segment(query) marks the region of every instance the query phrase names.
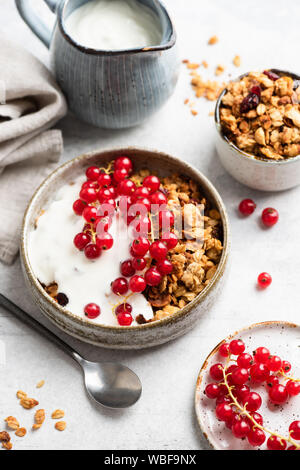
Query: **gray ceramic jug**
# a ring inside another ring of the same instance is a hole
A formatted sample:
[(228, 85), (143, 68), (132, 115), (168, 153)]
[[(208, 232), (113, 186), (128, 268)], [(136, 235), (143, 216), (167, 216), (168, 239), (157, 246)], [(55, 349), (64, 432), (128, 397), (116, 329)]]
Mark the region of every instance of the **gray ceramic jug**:
[(149, 47), (117, 51), (97, 50), (84, 47), (76, 42), (65, 31), (65, 20), (74, 10), (90, 0), (44, 0), (50, 8), (58, 17), (52, 33), (43, 23), (30, 5), (29, 0), (15, 0), (20, 14), (29, 27), (50, 50), (51, 56), (51, 67), (61, 88), (66, 96), (70, 109), (81, 119), (98, 127), (116, 129), (134, 126), (140, 123), (160, 108), (170, 96), (174, 90), (177, 81), (179, 69), (179, 62), (177, 54), (176, 35), (172, 22), (164, 6), (157, 0), (136, 0), (152, 9), (161, 24), (162, 34), (162, 39), (160, 44)]

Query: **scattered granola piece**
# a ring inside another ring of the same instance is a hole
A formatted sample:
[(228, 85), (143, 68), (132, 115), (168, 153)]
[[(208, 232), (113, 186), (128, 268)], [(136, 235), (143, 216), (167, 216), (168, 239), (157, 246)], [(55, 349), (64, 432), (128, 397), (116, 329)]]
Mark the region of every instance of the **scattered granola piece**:
[(6, 449), (7, 450), (11, 450), (12, 448), (12, 444), (9, 440), (8, 442), (2, 442), (2, 447)]
[(59, 431), (64, 431), (66, 428), (66, 422), (62, 421), (59, 421), (55, 423), (55, 429), (57, 429)]
[(221, 84), (215, 81), (207, 80), (208, 81), (203, 80), (201, 76), (196, 72), (194, 71), (191, 73), (192, 77), (191, 84), (194, 89), (197, 98), (203, 97), (211, 101), (215, 101), (223, 90), (225, 86), (225, 83)]
[(44, 386), (45, 382), (46, 381), (42, 380), (41, 381), (37, 383), (36, 388), (42, 388)]
[(54, 419), (59, 419), (63, 418), (65, 414), (63, 410), (58, 409), (54, 411), (51, 416), (53, 420)]
[(27, 432), (25, 428), (20, 428), (16, 430), (15, 435), (17, 435), (19, 437), (23, 437), (25, 436)]
[(211, 45), (212, 45), (216, 44), (219, 40), (217, 36), (216, 35), (212, 36), (208, 41), (208, 44)]
[(18, 390), (16, 395), (18, 399), (26, 398), (27, 396), (28, 395), (24, 392), (20, 390)]
[(185, 105), (189, 103), (189, 98), (186, 98), (184, 102)]
[(219, 64), (219, 66), (218, 64), (215, 71), (215, 75), (218, 76), (222, 74), (225, 70), (225, 67)]
[(6, 431), (2, 431), (1, 433), (0, 431), (0, 442), (9, 442), (10, 440), (10, 436)]
[(212, 115), (213, 117), (215, 113), (213, 112), (215, 111), (210, 111), (209, 114), (210, 118)]
[(241, 64), (241, 59), (239, 55), (236, 55), (233, 60), (233, 64), (237, 67), (239, 67)]
[(35, 423), (32, 428), (35, 430), (39, 429), (45, 420), (45, 411), (44, 409), (40, 409), (38, 410), (37, 410), (34, 417), (35, 421)]
[(208, 68), (208, 64), (204, 59), (201, 64), (204, 68)]
[(9, 416), (4, 420), (7, 424), (8, 427), (13, 430), (17, 430), (19, 427), (20, 426), (18, 421), (15, 417), (11, 416)]
[(23, 408), (27, 409), (31, 409), (38, 405), (39, 403), (38, 401), (32, 398), (24, 398), (20, 400), (20, 404)]
[(195, 116), (199, 114), (198, 113), (196, 110), (192, 109), (191, 110), (191, 114)]

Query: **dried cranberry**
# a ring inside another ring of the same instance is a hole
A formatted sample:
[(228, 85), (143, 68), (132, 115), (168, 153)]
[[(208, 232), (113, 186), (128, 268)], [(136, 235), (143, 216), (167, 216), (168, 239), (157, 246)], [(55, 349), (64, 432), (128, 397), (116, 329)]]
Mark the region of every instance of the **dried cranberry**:
[(273, 72), (269, 70), (265, 70), (263, 73), (271, 80), (274, 81), (278, 80), (280, 77), (280, 76)]
[(243, 100), (240, 107), (240, 112), (242, 113), (246, 113), (251, 110), (256, 108), (258, 105), (260, 101), (260, 100), (259, 96), (255, 93), (249, 93)]
[(259, 98), (261, 95), (261, 90), (260, 86), (253, 86), (250, 90), (250, 92), (256, 94)]
[(64, 307), (69, 303), (69, 300), (67, 296), (63, 293), (58, 293), (57, 298), (56, 296), (58, 304)]

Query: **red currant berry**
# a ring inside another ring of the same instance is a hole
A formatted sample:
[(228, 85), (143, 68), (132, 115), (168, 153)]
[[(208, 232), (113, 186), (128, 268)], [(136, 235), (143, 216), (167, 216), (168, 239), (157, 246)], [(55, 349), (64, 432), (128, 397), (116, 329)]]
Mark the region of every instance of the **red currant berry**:
[(106, 203), (111, 197), (111, 192), (109, 188), (106, 188), (102, 187), (98, 192), (98, 196), (97, 196), (100, 203)]
[(284, 404), (287, 400), (288, 398), (288, 394), (287, 390), (285, 386), (280, 384), (276, 384), (278, 385), (275, 385), (269, 389), (269, 398), (272, 403), (278, 405)]
[(217, 381), (219, 381), (223, 379), (223, 365), (220, 363), (216, 363), (210, 367), (210, 374), (211, 378)]
[(83, 251), (86, 246), (90, 243), (91, 239), (90, 235), (85, 233), (80, 233), (76, 235), (74, 239), (74, 244), (77, 249), (81, 251)]
[(258, 393), (254, 392), (249, 392), (248, 395), (245, 396), (243, 402), (244, 405), (248, 411), (253, 412), (257, 411), (261, 406), (262, 402), (262, 398), (261, 397)]
[(114, 294), (119, 295), (124, 295), (127, 293), (128, 289), (128, 283), (126, 279), (121, 277), (119, 278), (118, 278), (111, 283), (111, 289)]
[(79, 199), (75, 201), (73, 205), (73, 209), (76, 215), (80, 216), (84, 213), (83, 212), (87, 205), (85, 202), (80, 199)]
[(148, 216), (142, 216), (144, 217), (138, 216), (137, 219), (139, 221), (136, 225), (133, 231), (133, 234), (137, 237), (140, 235), (146, 237), (151, 230), (151, 221)]
[(235, 437), (241, 439), (245, 438), (249, 433), (250, 431), (250, 427), (248, 423), (245, 419), (241, 419), (241, 420), (235, 422), (232, 426), (232, 432)]
[(174, 217), (174, 213), (171, 211), (169, 210), (159, 211), (159, 228), (164, 230), (172, 228), (174, 225), (175, 218)]
[(83, 209), (83, 214), (82, 214), (85, 220), (89, 223), (93, 223), (96, 221), (98, 212), (96, 207), (92, 206), (86, 206), (84, 210)]
[(105, 217), (97, 218), (96, 222), (95, 220), (95, 225), (98, 237), (101, 238), (104, 233), (108, 231), (112, 224), (112, 218), (107, 216)]
[(290, 363), (291, 362), (286, 361), (283, 361), (282, 364), (282, 369), (284, 373), (286, 373), (290, 371), (292, 367)]
[(129, 196), (133, 195), (136, 189), (136, 186), (134, 182), (128, 179), (125, 179), (118, 184), (117, 191), (119, 195), (125, 196)]
[(250, 354), (246, 353), (241, 353), (237, 358), (237, 363), (240, 367), (244, 368), (249, 369), (253, 363), (253, 358)]
[(133, 258), (132, 263), (133, 268), (137, 271), (142, 271), (146, 268), (147, 264), (147, 260), (144, 258)]
[(272, 278), (270, 274), (266, 272), (260, 273), (257, 279), (258, 284), (261, 288), (265, 288), (269, 286), (272, 282)]
[(135, 275), (130, 279), (129, 283), (129, 287), (132, 292), (136, 293), (140, 293), (144, 291), (146, 289), (147, 285), (145, 279), (141, 276)]
[(233, 393), (239, 402), (243, 403), (245, 398), (247, 397), (250, 391), (250, 388), (246, 385), (239, 385), (235, 387), (234, 388)]
[(218, 404), (216, 408), (216, 415), (219, 420), (222, 421), (226, 422), (233, 418), (233, 411), (230, 405), (225, 403), (220, 403), (222, 404)]
[[(255, 412), (250, 413), (250, 414), (257, 424), (263, 426), (263, 419), (262, 415), (256, 412)], [(251, 427), (253, 426), (253, 422), (248, 418), (249, 417), (245, 418), (248, 422)]]
[(269, 438), (267, 441), (267, 448), (270, 450), (285, 450), (287, 445), (286, 441), (276, 436), (273, 435), (269, 437)]
[(246, 216), (247, 215), (251, 215), (254, 211), (256, 209), (256, 205), (254, 201), (251, 199), (245, 199), (241, 201), (239, 205), (239, 209), (240, 213)]
[(100, 307), (97, 304), (93, 303), (89, 303), (89, 304), (85, 306), (84, 311), (85, 315), (90, 319), (94, 319), (98, 317), (100, 315), (101, 311)]
[(123, 262), (122, 262), (120, 267), (120, 271), (123, 277), (130, 277), (134, 275), (135, 273), (135, 267), (134, 269), (132, 260), (127, 260)]
[(258, 347), (253, 353), (255, 361), (255, 362), (259, 363), (263, 363), (265, 364), (267, 362), (270, 355), (270, 351), (267, 348), (263, 347)]
[(106, 232), (105, 232), (98, 238), (97, 236), (96, 241), (97, 246), (101, 248), (103, 250), (109, 250), (112, 248), (114, 241), (112, 235)]
[(112, 183), (112, 179), (110, 175), (105, 173), (101, 173), (98, 179), (98, 182), (99, 186), (108, 188), (109, 187), (110, 187)]
[(287, 450), (296, 450), (297, 449), (296, 446), (292, 445), (288, 447)]
[(158, 191), (159, 188), (161, 183), (158, 177), (151, 175), (152, 176), (147, 176), (143, 181), (143, 186), (147, 188), (150, 193), (154, 193), (154, 192)]
[(114, 171), (113, 177), (115, 182), (118, 183), (119, 183), (127, 178), (129, 175), (127, 170), (123, 168), (124, 169), (118, 169)]
[(296, 382), (292, 380), (289, 380), (286, 385), (286, 387), (287, 391), (290, 396), (297, 396), (300, 392), (300, 382)]
[(252, 366), (251, 365), (250, 372), (251, 380), (255, 383), (262, 383), (268, 380), (269, 376), (270, 376), (270, 372), (268, 368), (265, 364), (259, 363), (257, 363)]
[(229, 384), (232, 385), (233, 385), (232, 378), (231, 379), (232, 374), (238, 367), (239, 366), (233, 364), (229, 366), (227, 370), (228, 377), (227, 379)]
[(167, 275), (171, 274), (173, 270), (173, 266), (171, 262), (168, 260), (166, 259), (159, 262), (158, 261), (157, 267), (158, 271), (163, 275)]
[(245, 349), (245, 345), (243, 341), (239, 339), (237, 340), (232, 340), (229, 345), (229, 347), (231, 354), (235, 355), (239, 355), (243, 353)]
[(221, 357), (228, 357), (229, 355), (229, 343), (223, 343), (219, 348), (219, 353)]
[(255, 427), (253, 428), (252, 428), (247, 436), (248, 441), (250, 445), (254, 447), (258, 447), (262, 445), (265, 441), (266, 437), (264, 431), (263, 431), (260, 429)]
[(243, 385), (247, 382), (249, 378), (249, 374), (247, 369), (239, 367), (233, 371), (231, 378), (233, 384), (236, 385)]
[(162, 277), (162, 276), (158, 270), (154, 267), (150, 268), (145, 272), (145, 273), (144, 277), (147, 284), (147, 285), (152, 286), (156, 286), (161, 283)]
[(165, 259), (167, 255), (168, 251), (168, 250), (165, 244), (161, 241), (156, 241), (152, 243), (150, 247), (150, 254), (155, 260), (160, 261)]
[(130, 313), (132, 312), (132, 306), (128, 303), (123, 303), (116, 307), (115, 311), (116, 315), (120, 314), (125, 312)]
[(149, 198), (150, 192), (146, 187), (142, 186), (137, 188), (134, 194), (134, 199), (137, 200), (141, 198)]
[(132, 316), (129, 312), (125, 311), (123, 311), (117, 315), (117, 319), (120, 326), (129, 326), (132, 324), (133, 320)]
[(131, 159), (125, 156), (120, 156), (122, 157), (118, 157), (115, 162), (114, 167), (117, 170), (121, 169), (125, 169), (129, 174), (131, 173), (133, 169), (133, 165)]
[(151, 204), (156, 205), (160, 205), (167, 204), (167, 197), (160, 191), (156, 191), (158, 192), (152, 193), (150, 198), (151, 202)]
[(166, 232), (162, 234), (162, 240), (166, 245), (169, 250), (170, 250), (176, 247), (178, 243), (178, 239), (176, 235), (172, 232)]
[(96, 259), (100, 257), (101, 253), (101, 248), (99, 247), (95, 244), (88, 244), (84, 249), (84, 251), (86, 258), (91, 259)]
[(99, 187), (97, 182), (95, 181), (87, 180), (89, 181), (84, 182), (82, 185), (81, 189), (91, 188), (96, 189), (100, 188)]
[(276, 209), (270, 208), (266, 208), (262, 213), (262, 221), (265, 226), (270, 227), (274, 225), (278, 222), (279, 216), (279, 215)]
[(108, 186), (107, 188), (110, 194), (110, 196), (109, 201), (112, 197), (112, 199), (116, 199), (117, 195), (117, 192), (115, 187), (113, 186)]
[(100, 175), (100, 170), (99, 168), (95, 166), (90, 166), (86, 171), (86, 177), (91, 180), (93, 181), (97, 181)]
[(300, 440), (300, 421), (295, 421), (291, 423), (289, 427), (289, 431), (292, 438), (296, 440)]
[(143, 257), (144, 257), (149, 250), (150, 246), (150, 244), (149, 240), (145, 237), (139, 237), (133, 241), (132, 246), (132, 252), (134, 256), (138, 258)]
[(280, 357), (276, 356), (269, 356), (268, 361), (267, 359), (266, 365), (271, 372), (276, 372), (282, 369), (282, 361)]
[(208, 384), (205, 389), (205, 395), (210, 399), (215, 399), (219, 396), (220, 392), (220, 390), (219, 385), (215, 383), (210, 383), (212, 384)]
[(269, 378), (267, 380), (266, 384), (267, 390), (275, 385), (279, 384), (279, 380), (278, 377), (274, 376), (269, 376)]
[(232, 399), (228, 396), (222, 395), (221, 394), (217, 397), (216, 401), (216, 405), (223, 403), (229, 404), (232, 403)]
[(98, 197), (98, 193), (96, 189), (91, 187), (87, 187), (89, 188), (83, 188), (80, 192), (80, 199), (86, 202), (87, 203), (92, 203), (96, 201)]
[(227, 421), (225, 423), (226, 427), (231, 430), (233, 425), (241, 419), (239, 414), (237, 413), (233, 413), (232, 417)]

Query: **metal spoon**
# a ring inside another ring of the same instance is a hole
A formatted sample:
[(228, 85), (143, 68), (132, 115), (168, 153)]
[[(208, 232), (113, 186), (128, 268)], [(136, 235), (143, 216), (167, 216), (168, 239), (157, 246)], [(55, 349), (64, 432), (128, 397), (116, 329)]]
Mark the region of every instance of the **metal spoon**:
[(83, 358), (67, 344), (39, 323), (16, 305), (1, 294), (0, 295), (0, 306), (2, 306), (26, 324), (41, 334), (61, 349), (75, 360), (83, 368), (86, 389), (90, 397), (103, 406), (110, 408), (123, 408), (130, 407), (139, 400), (142, 390), (142, 386), (139, 378), (132, 370), (118, 363), (97, 363), (88, 361)]

